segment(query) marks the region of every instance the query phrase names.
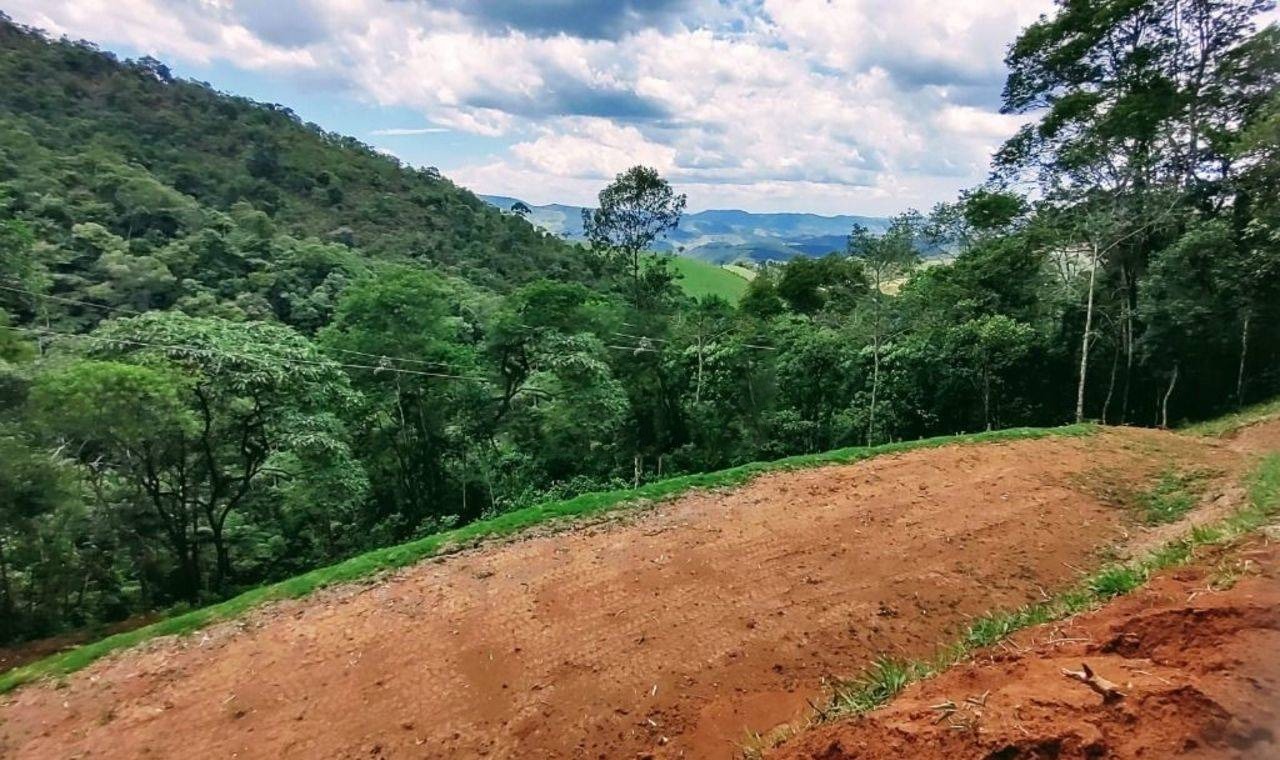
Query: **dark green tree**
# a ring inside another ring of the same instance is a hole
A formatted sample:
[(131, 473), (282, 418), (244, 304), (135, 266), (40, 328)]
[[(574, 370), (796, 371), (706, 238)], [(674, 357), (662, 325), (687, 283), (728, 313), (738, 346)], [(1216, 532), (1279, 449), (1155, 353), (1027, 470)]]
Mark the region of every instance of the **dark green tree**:
[(660, 236), (677, 227), (686, 204), (686, 196), (675, 192), (654, 168), (635, 166), (619, 174), (599, 195), (597, 209), (583, 209), (584, 233), (595, 252), (626, 273), (631, 281), (631, 297), (633, 305), (640, 309), (650, 299), (664, 290), (674, 278), (661, 257), (652, 258), (646, 266), (645, 257), (651, 246)]

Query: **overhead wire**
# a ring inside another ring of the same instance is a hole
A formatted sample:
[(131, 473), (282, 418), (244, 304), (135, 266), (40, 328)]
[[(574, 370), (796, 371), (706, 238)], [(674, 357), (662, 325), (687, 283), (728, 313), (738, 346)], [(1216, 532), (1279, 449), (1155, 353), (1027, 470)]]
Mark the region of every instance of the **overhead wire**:
[[(308, 366), (336, 366), (346, 369), (356, 369), (446, 379), (469, 380), (485, 380), (479, 376), (398, 367), (389, 362), (399, 362), (426, 367), (437, 367), (458, 370), (457, 366), (446, 363), (325, 346), (323, 350), (381, 360), (379, 365), (358, 364), (335, 361), (323, 362), (301, 359), (276, 357), (272, 361)], [(60, 332), (47, 328), (35, 328), (10, 326), (6, 328), (39, 335), (158, 348), (163, 350), (211, 353), (244, 360), (258, 361), (262, 358), (218, 349), (185, 345), (167, 345), (122, 338), (107, 338), (85, 334)], [(134, 310), (55, 295), (38, 293), (27, 289), (0, 284), (0, 290), (27, 295), (33, 297), (133, 316), (142, 316), (141, 312)], [(661, 353), (660, 350), (642, 345), (638, 346), (607, 344), (610, 349), (637, 352)], [(611, 334), (634, 340), (667, 343), (671, 341), (615, 331)], [(746, 343), (742, 346), (764, 350), (777, 350), (773, 347)]]
[(485, 380), (478, 376), (457, 375), (409, 369), (387, 365), (367, 365), (286, 357), (263, 357), (237, 353), (228, 350), (182, 344), (165, 344), (133, 339), (61, 332), (46, 328), (35, 328), (19, 326), (7, 326), (1, 329), (15, 330), (38, 335), (84, 340), (101, 343), (130, 345), (170, 351), (183, 351), (195, 354), (205, 354), (257, 362), (286, 364), (300, 366), (338, 367), (348, 369), (357, 369), (448, 379), (473, 380)]
[[(59, 296), (38, 293), (25, 289), (16, 288), (0, 284), (0, 290), (25, 294), (29, 296), (100, 309), (132, 316), (142, 316), (141, 312), (134, 310)], [(395, 361), (422, 366), (443, 368), (458, 371), (459, 367), (443, 362), (437, 362), (390, 355), (357, 351), (329, 346), (325, 346), (322, 350), (388, 361)], [(418, 371), (417, 374), (446, 377), (448, 373), (441, 373)], [(78, 334), (60, 333), (64, 337), (78, 337)], [(360, 367), (366, 366), (351, 364), (341, 366)], [(379, 365), (385, 368), (388, 365)]]

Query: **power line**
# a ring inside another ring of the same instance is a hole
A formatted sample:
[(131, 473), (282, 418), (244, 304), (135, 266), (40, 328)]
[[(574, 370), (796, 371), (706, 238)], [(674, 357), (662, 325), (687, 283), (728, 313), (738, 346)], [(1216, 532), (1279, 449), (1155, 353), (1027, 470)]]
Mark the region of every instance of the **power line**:
[(331, 361), (320, 361), (283, 357), (260, 357), (223, 350), (179, 344), (163, 344), (124, 338), (111, 338), (86, 334), (65, 333), (44, 328), (33, 328), (18, 326), (9, 326), (2, 329), (16, 330), (39, 335), (46, 335), (111, 344), (121, 344), (153, 348), (168, 351), (184, 351), (197, 354), (215, 355), (257, 362), (367, 370), (377, 372), (390, 372), (403, 374), (448, 379), (471, 380), (486, 380), (482, 377), (476, 376), (457, 375), (408, 369), (385, 365), (381, 366), (353, 364)]
[[(260, 358), (226, 351), (183, 345), (165, 345), (120, 338), (104, 338), (86, 334), (64, 333), (45, 328), (32, 328), (13, 326), (7, 328), (35, 334), (156, 348), (165, 350), (215, 354), (257, 362)], [(377, 372), (392, 372), (402, 374), (447, 379), (486, 381), (485, 377), (402, 368), (389, 364), (370, 365), (338, 362), (320, 362), (297, 359), (277, 358), (276, 361), (298, 365), (321, 366), (333, 366)], [(123, 314), (131, 316), (143, 316), (140, 311), (59, 296), (37, 293), (33, 291), (0, 284), (0, 290)], [(457, 371), (457, 366), (445, 363), (365, 352), (326, 346), (321, 349), (352, 355), (378, 359), (384, 362), (395, 361), (422, 366), (446, 368)], [(660, 350), (643, 346), (625, 346), (608, 344), (607, 348), (636, 352), (662, 353)], [(614, 335), (641, 341), (668, 343), (665, 339), (613, 332)], [(743, 343), (744, 347), (765, 350), (777, 350), (773, 347)], [(541, 329), (521, 324), (528, 329)]]
[(141, 313), (132, 310), (68, 298), (54, 295), (37, 293), (33, 291), (7, 286), (0, 284), (0, 290), (4, 290), (12, 292), (25, 294), (33, 297), (47, 299), (71, 304), (91, 307), (135, 316), (139, 316)]
[[(650, 341), (660, 343), (668, 343), (672, 341), (664, 339), (617, 332), (612, 332), (613, 335), (637, 340)], [(741, 345), (748, 348), (773, 351), (778, 349), (774, 347), (748, 343), (742, 343)], [(723, 332), (714, 337), (719, 337), (725, 334)]]
[[(12, 292), (25, 294), (33, 297), (53, 300), (71, 304), (96, 308), (132, 316), (142, 316), (142, 313), (135, 310), (95, 303), (53, 295), (37, 293), (29, 290), (12, 287), (0, 284), (0, 289)], [(378, 359), (386, 361), (390, 360), (430, 367), (441, 367), (457, 371), (459, 367), (443, 362), (437, 362), (380, 354), (376, 354), (328, 346), (322, 346), (323, 350)]]

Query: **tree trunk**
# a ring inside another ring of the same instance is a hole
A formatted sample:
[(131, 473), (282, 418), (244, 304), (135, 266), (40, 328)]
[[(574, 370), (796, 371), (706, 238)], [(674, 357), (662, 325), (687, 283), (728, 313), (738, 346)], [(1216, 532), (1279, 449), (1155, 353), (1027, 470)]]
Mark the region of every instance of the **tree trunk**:
[(632, 266), (633, 288), (633, 301), (636, 309), (642, 310), (642, 296), (641, 277), (640, 273), (641, 267), (641, 255), (640, 251), (635, 251), (631, 253)]
[(1123, 307), (1124, 341), (1126, 360), (1126, 369), (1122, 397), (1120, 423), (1124, 424), (1128, 422), (1128, 414), (1129, 410), (1136, 350), (1136, 340), (1134, 318), (1136, 311), (1136, 288), (1129, 273), (1129, 268), (1125, 267), (1122, 271), (1125, 291)]
[(867, 445), (870, 446), (874, 444), (872, 439), (875, 423), (880, 367), (880, 345), (879, 336), (876, 336), (873, 346), (873, 380), (869, 411), (867, 434)]
[(193, 604), (199, 602), (201, 582), (200, 564), (197, 546), (184, 541), (181, 557), (182, 576), (182, 595)]
[(1179, 374), (1179, 364), (1175, 363), (1173, 371), (1169, 385), (1163, 397), (1161, 407), (1161, 427), (1168, 429), (1168, 410), (1169, 402), (1174, 390)]
[(16, 633), (16, 622), (15, 618), (11, 584), (8, 571), (7, 559), (4, 550), (4, 541), (0, 538), (0, 593), (3, 593), (3, 601), (0, 605), (0, 609), (3, 613), (3, 622), (0, 622), (0, 633), (7, 638)]
[(697, 365), (697, 375), (695, 393), (695, 405), (699, 404), (703, 385), (704, 365), (704, 346), (703, 337), (699, 334), (698, 342)]
[(1083, 333), (1075, 413), (1075, 420), (1077, 424), (1083, 422), (1084, 418), (1086, 387), (1089, 353), (1090, 353), (1094, 312), (1096, 275), (1097, 271), (1097, 248), (1095, 244), (1092, 248), (1091, 267), (1089, 281), (1086, 314), (1086, 320)]
[(1113, 398), (1115, 387), (1121, 349), (1120, 343), (1116, 342), (1115, 347), (1107, 392), (1102, 408), (1101, 419), (1102, 424), (1107, 424), (1110, 406)]
[(984, 372), (983, 389), (983, 399), (984, 411), (985, 429), (988, 431), (992, 430), (992, 422), (990, 410), (990, 381), (988, 376)]
[(200, 593), (203, 589), (203, 563), (201, 555), (199, 528), (199, 514), (193, 507), (190, 511), (191, 518), (188, 548), (190, 556), (188, 571), (189, 594), (192, 601), (194, 602), (199, 600)]
[(215, 551), (216, 564), (215, 569), (215, 587), (219, 593), (226, 591), (226, 584), (231, 574), (231, 565), (229, 557), (229, 551), (224, 539), (223, 523), (210, 520), (211, 536)]
[(1246, 310), (1244, 318), (1241, 335), (1240, 352), (1236, 388), (1236, 402), (1238, 407), (1243, 406), (1244, 402), (1244, 397), (1243, 392), (1244, 386), (1251, 316), (1250, 312)]

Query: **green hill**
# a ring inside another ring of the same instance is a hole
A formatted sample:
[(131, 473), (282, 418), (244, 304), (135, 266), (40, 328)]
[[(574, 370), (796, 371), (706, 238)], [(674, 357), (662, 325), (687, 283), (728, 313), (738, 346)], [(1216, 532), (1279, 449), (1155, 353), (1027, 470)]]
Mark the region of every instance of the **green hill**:
[(748, 282), (743, 276), (726, 268), (698, 260), (675, 255), (672, 259), (673, 266), (680, 275), (679, 284), (685, 293), (696, 298), (711, 295), (718, 296), (731, 303), (736, 303), (746, 291)]
[[(502, 213), (433, 171), (410, 168), (352, 138), (303, 122), (288, 108), (218, 92), (203, 83), (174, 79), (164, 65), (152, 59), (121, 61), (84, 43), (49, 42), (38, 33), (0, 18), (0, 197), (10, 205), (32, 195), (44, 195), (50, 205), (36, 212), (41, 237), (65, 238), (67, 220), (100, 219), (111, 232), (131, 241), (143, 236), (159, 244), (178, 234), (213, 224), (202, 211), (230, 212), (239, 202), (267, 212), (278, 229), (298, 237), (317, 237), (357, 248), (371, 257), (420, 260), (488, 287), (503, 289), (540, 277), (580, 279), (587, 273), (580, 257), (566, 244), (517, 218)], [(169, 216), (126, 212), (157, 199), (171, 207)]]

